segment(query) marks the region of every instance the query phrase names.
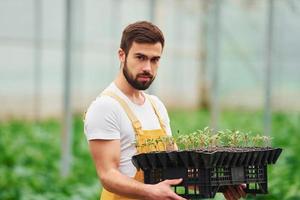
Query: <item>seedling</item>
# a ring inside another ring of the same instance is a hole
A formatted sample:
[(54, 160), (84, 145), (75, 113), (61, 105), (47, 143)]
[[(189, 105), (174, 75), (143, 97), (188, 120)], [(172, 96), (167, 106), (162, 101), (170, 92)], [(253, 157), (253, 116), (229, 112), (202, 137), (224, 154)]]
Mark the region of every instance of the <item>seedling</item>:
[[(267, 165), (276, 163), (282, 149), (269, 147), (271, 138), (266, 136), (262, 136), (258, 134), (254, 135), (248, 132), (244, 132), (237, 130), (230, 130), (228, 129), (216, 132), (208, 127), (188, 134), (179, 135), (175, 138), (168, 136), (145, 140), (142, 144), (136, 144), (138, 150), (146, 150), (152, 153), (146, 154), (139, 154), (133, 157), (133, 164), (144, 171), (145, 184), (155, 184), (166, 179), (183, 178), (182, 184), (174, 187), (174, 191), (178, 194), (188, 199), (213, 198), (217, 192), (221, 192), (223, 187), (240, 184), (246, 184), (246, 193), (263, 194), (268, 193), (267, 180)], [(174, 149), (176, 143), (179, 148), (178, 151)], [(188, 188), (194, 188), (192, 191)]]

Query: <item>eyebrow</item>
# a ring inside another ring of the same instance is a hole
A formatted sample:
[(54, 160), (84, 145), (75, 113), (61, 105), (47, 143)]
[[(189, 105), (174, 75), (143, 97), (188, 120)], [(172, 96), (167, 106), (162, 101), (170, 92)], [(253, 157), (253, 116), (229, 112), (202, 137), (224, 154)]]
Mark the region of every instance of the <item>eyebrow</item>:
[[(136, 53), (133, 55), (138, 56), (146, 56), (144, 57), (148, 58), (150, 57), (142, 53)], [(155, 58), (156, 59), (160, 59), (160, 56), (154, 56), (149, 58), (151, 59)]]

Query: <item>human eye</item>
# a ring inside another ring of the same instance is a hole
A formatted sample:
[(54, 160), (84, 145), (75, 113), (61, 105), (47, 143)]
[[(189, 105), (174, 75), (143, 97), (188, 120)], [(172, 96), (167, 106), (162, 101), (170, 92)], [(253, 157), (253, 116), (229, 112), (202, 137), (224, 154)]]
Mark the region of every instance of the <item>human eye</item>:
[(145, 61), (146, 60), (146, 56), (142, 55), (137, 55), (136, 58), (140, 61)]
[(159, 62), (159, 58), (157, 56), (156, 58), (152, 58), (151, 61), (152, 63), (156, 63)]

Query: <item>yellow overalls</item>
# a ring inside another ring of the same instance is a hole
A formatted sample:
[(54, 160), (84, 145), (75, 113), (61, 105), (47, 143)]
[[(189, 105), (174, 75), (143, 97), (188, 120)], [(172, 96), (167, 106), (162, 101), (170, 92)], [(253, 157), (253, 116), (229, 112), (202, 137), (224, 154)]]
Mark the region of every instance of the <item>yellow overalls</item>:
[[(118, 101), (125, 111), (132, 124), (133, 128), (135, 132), (136, 142), (139, 144), (143, 144), (148, 139), (158, 139), (158, 138), (166, 136), (165, 126), (162, 122), (162, 120), (157, 108), (155, 104), (149, 95), (146, 95), (146, 98), (150, 101), (153, 108), (160, 124), (161, 129), (149, 130), (142, 130), (141, 124), (124, 100), (112, 92), (105, 92), (100, 95), (107, 95), (113, 98)], [(110, 192), (103, 188), (100, 200), (133, 200)], [(143, 173), (140, 169), (136, 174), (134, 178), (134, 179), (143, 183), (144, 179)], [(144, 148), (139, 148), (139, 153), (147, 153), (148, 150)], [(157, 150), (164, 150), (164, 149), (163, 145), (159, 145)]]

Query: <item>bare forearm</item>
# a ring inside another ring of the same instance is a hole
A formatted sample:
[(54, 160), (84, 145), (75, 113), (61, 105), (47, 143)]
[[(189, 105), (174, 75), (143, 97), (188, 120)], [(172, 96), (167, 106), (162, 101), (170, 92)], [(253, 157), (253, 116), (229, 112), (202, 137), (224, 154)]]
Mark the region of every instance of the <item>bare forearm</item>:
[[(91, 150), (98, 174), (103, 185), (105, 189), (113, 193), (130, 198), (136, 199), (153, 200), (161, 199), (162, 200), (168, 199), (169, 200), (183, 200), (183, 198), (175, 194), (170, 187), (172, 185), (176, 185), (180, 183), (181, 179), (170, 180), (166, 180), (154, 185), (146, 184), (141, 183), (129, 177), (122, 174), (118, 169), (120, 157), (119, 153), (119, 140), (106, 141), (104, 140), (98, 140), (94, 141), (90, 141), (90, 146)], [(109, 151), (112, 149), (118, 149), (115, 151)]]
[(107, 190), (113, 193), (130, 198), (143, 199), (147, 199), (149, 191), (151, 187), (151, 185), (144, 184), (135, 180), (134, 179), (122, 174), (118, 170), (112, 169), (104, 175), (100, 177), (102, 184), (106, 190)]

